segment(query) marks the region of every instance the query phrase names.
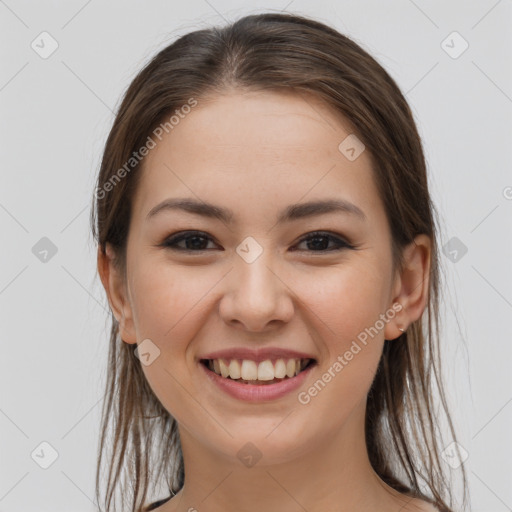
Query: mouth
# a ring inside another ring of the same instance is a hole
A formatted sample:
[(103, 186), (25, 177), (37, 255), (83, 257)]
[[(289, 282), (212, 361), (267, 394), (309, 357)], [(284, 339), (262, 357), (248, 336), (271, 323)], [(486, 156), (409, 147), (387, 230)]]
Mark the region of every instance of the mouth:
[(310, 358), (305, 359), (293, 358), (268, 359), (258, 363), (254, 361), (245, 359), (229, 359), (221, 358), (219, 359), (201, 359), (200, 362), (208, 371), (215, 374), (219, 377), (228, 381), (233, 381), (240, 384), (265, 386), (292, 379), (317, 364), (317, 360)]

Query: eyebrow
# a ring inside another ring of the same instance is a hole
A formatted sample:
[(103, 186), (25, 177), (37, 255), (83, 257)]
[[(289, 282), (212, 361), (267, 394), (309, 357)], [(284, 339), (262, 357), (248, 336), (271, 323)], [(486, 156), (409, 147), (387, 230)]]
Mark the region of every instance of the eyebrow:
[[(314, 216), (331, 213), (343, 213), (353, 215), (363, 221), (367, 220), (366, 216), (360, 208), (351, 202), (337, 198), (293, 204), (285, 208), (279, 215), (277, 220), (277, 224), (288, 222)], [(232, 224), (235, 216), (232, 210), (205, 202), (196, 200), (191, 198), (171, 198), (163, 201), (151, 209), (147, 215), (145, 220), (149, 220), (161, 212), (166, 211), (179, 210), (209, 218), (218, 219), (227, 224)]]

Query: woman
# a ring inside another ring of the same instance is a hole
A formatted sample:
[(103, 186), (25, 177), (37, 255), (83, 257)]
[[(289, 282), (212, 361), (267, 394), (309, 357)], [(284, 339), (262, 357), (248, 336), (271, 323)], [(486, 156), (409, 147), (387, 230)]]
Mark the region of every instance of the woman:
[[(98, 246), (98, 270), (112, 310), (108, 379), (96, 484), (97, 497), (105, 482), (105, 510), (114, 510), (116, 491), (131, 510), (214, 511), (454, 511), (443, 452), (448, 443), (440, 441), (437, 411), (434, 417), (433, 374), (454, 441), (455, 435), (443, 394), (438, 347), (438, 293), (440, 276), (433, 204), (429, 195), (424, 154), (411, 111), (394, 81), (378, 63), (354, 42), (320, 22), (289, 14), (263, 14), (244, 17), (227, 27), (201, 30), (183, 36), (154, 57), (129, 86), (107, 140), (97, 184), (91, 221)], [(168, 485), (172, 496), (145, 507), (149, 485), (161, 481)], [(100, 475), (112, 419), (113, 447), (105, 480)], [(466, 491), (466, 476), (462, 464), (459, 468)]]

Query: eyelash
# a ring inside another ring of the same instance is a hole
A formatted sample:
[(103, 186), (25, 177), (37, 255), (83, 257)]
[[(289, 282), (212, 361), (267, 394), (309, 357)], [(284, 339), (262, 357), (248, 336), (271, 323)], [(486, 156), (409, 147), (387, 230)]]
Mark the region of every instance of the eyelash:
[[(198, 231), (190, 231), (186, 232), (178, 233), (167, 238), (160, 246), (173, 250), (190, 253), (194, 252), (201, 253), (209, 250), (207, 249), (202, 249), (196, 250), (177, 247), (177, 244), (182, 241), (192, 238), (205, 238), (213, 240), (208, 234)], [(355, 249), (355, 247), (344, 240), (344, 239), (324, 231), (315, 231), (310, 233), (305, 237), (299, 240), (298, 244), (316, 238), (326, 238), (336, 243), (336, 247), (333, 249), (329, 249), (316, 251), (312, 250), (307, 252), (322, 253), (336, 251), (346, 249)]]

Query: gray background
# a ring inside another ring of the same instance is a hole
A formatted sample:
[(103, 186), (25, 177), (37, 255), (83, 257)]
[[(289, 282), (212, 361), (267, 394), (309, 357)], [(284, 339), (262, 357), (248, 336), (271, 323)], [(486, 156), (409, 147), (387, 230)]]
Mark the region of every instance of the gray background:
[[(446, 312), (443, 331), (444, 357), (450, 397), (461, 444), (469, 456), (464, 463), (469, 475), (473, 511), (492, 512), (512, 511), (512, 386), (509, 369), (512, 353), (512, 183), (510, 141), (512, 119), (511, 0), (470, 2), (372, 1), (273, 1), (193, 0), (185, 2), (85, 1), (42, 1), (0, 0), (0, 52), (1, 162), (0, 217), (2, 240), (0, 275), (0, 299), (2, 350), (0, 377), (0, 511), (93, 511), (94, 472), (107, 346), (107, 302), (95, 272), (96, 254), (88, 223), (90, 201), (105, 139), (121, 95), (138, 69), (159, 49), (188, 31), (270, 9), (305, 14), (334, 25), (369, 51), (394, 76), (413, 109), (428, 158), (432, 195), (444, 222), (440, 242), (448, 247), (442, 261), (449, 280), (444, 291)], [(42, 59), (40, 52), (51, 50), (51, 39), (39, 35), (46, 30), (59, 45), (53, 54)], [(58, 457), (46, 470), (40, 466), (50, 463), (53, 449)], [(470, 47), (457, 56), (466, 40)], [(456, 30), (463, 39), (449, 37)]]

